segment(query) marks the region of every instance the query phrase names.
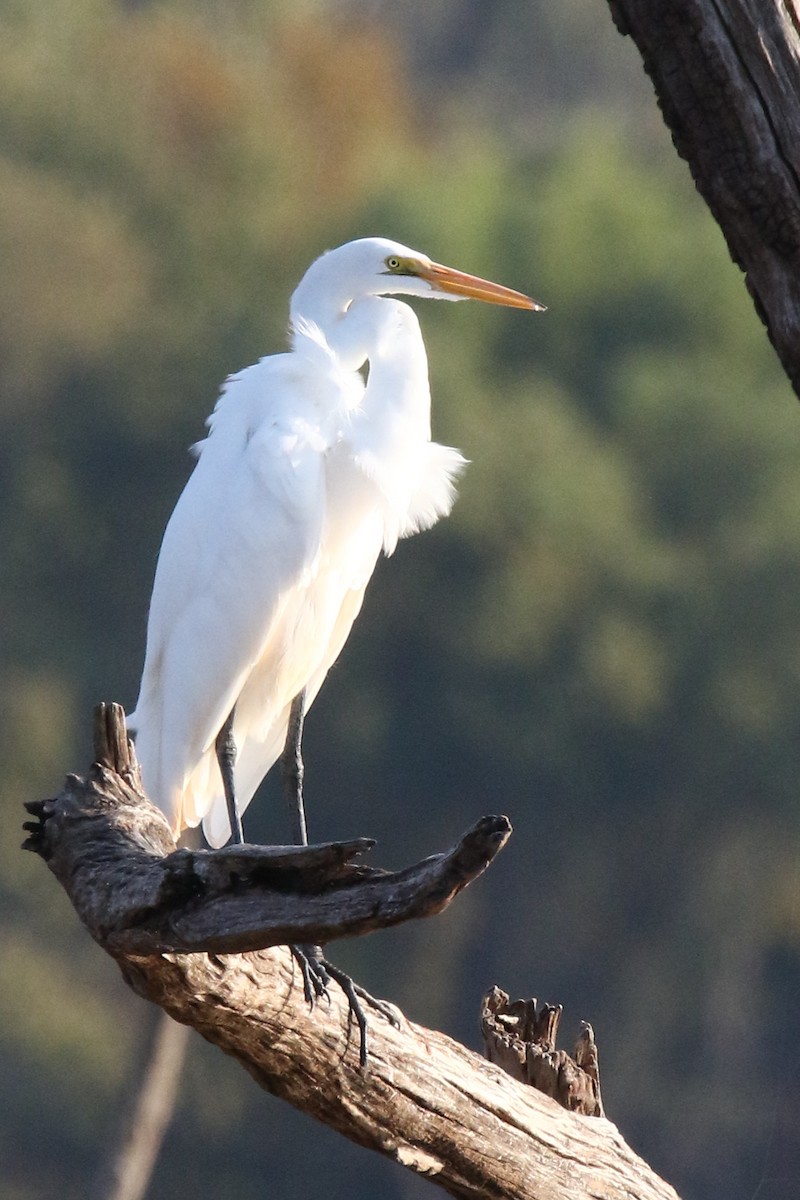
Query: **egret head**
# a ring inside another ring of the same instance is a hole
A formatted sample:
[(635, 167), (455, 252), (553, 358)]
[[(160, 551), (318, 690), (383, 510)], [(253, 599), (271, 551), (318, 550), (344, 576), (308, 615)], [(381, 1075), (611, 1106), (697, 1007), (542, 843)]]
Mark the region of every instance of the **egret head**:
[(314, 262), (305, 274), (292, 299), (292, 316), (302, 315), (318, 321), (326, 313), (346, 311), (352, 301), (368, 295), (413, 295), (425, 298), (456, 300), (472, 298), (490, 303), (543, 312), (544, 306), (521, 293), (484, 279), (461, 272), (434, 262), (424, 254), (387, 239), (373, 237), (353, 241), (328, 252)]

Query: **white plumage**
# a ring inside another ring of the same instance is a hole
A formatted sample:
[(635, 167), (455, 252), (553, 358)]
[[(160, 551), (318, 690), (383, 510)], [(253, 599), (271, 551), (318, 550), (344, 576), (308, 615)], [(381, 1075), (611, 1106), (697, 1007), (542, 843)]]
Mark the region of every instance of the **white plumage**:
[[(176, 833), (201, 821), (211, 846), (221, 846), (231, 834), (214, 742), (234, 704), (236, 806), (241, 814), (283, 748), (291, 702), (304, 688), (309, 706), (348, 636), (381, 549), (390, 555), (400, 538), (426, 528), (451, 510), (456, 479), (465, 462), (459, 452), (431, 441), (427, 360), (416, 314), (401, 302), (380, 297), (397, 292), (453, 299), (469, 296), (527, 308), (540, 307), (516, 293), (433, 264), (423, 255), (381, 238), (353, 242), (323, 256), (311, 267), (293, 296), (291, 352), (269, 357), (229, 378), (208, 424), (208, 436), (196, 449), (199, 458), (166, 528), (156, 572), (149, 617), (146, 655), (138, 703), (130, 718), (146, 791), (168, 816)], [(366, 385), (359, 369), (370, 368)]]

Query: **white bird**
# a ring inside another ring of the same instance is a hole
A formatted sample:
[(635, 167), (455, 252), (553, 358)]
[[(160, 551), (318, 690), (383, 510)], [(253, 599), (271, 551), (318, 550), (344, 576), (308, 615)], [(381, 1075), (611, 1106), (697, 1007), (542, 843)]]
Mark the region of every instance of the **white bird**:
[(291, 299), (291, 351), (268, 357), (228, 379), (208, 424), (209, 436), (195, 448), (198, 461), (167, 525), (158, 561), (149, 615), (145, 663), (137, 705), (130, 718), (146, 792), (166, 812), (175, 834), (202, 821), (208, 841), (217, 848), (233, 836), (242, 841), (241, 814), (285, 745), (283, 765), (298, 790), (295, 840), (305, 842), (300, 753), (303, 716), (346, 641), (381, 550), (390, 555), (399, 539), (429, 527), (451, 510), (455, 481), (466, 462), (459, 452), (431, 441), (427, 358), (416, 315), (408, 306), (385, 296), (399, 294), (454, 300), (468, 298), (533, 310), (544, 307), (520, 293), (437, 264), (416, 251), (382, 238), (365, 238), (329, 251), (311, 265)]

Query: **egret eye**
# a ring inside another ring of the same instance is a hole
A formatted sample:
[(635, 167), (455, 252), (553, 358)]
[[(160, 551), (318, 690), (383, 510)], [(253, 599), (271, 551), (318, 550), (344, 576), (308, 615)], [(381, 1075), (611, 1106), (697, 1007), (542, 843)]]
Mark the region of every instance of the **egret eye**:
[(396, 271), (400, 270), (402, 264), (400, 258), (396, 256), (389, 256), (386, 260), (386, 266), (391, 271)]

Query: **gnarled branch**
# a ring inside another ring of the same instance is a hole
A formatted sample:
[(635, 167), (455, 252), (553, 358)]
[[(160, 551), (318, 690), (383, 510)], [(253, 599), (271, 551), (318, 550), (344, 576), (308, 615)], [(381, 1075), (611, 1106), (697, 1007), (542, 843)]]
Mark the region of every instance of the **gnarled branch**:
[(537, 999), (510, 1001), (509, 996), (496, 986), (484, 998), (481, 1013), (481, 1027), (487, 1059), (499, 1065), (513, 1077), (536, 1088), (570, 1110), (592, 1116), (604, 1116), (600, 1088), (597, 1050), (591, 1025), (584, 1021), (573, 1057), (555, 1047), (563, 1007), (545, 1004), (539, 1006)]
[(436, 1180), (449, 1194), (484, 1200), (588, 1200), (601, 1194), (608, 1200), (677, 1200), (675, 1192), (634, 1155), (611, 1123), (569, 1112), (439, 1032), (424, 1029), (398, 1016), (397, 1027), (380, 1014), (372, 1014), (369, 1065), (362, 1069), (345, 998), (335, 989), (311, 1011), (286, 940), (327, 940), (438, 912), (488, 865), (511, 831), (505, 817), (484, 818), (450, 850), (399, 872), (386, 872), (352, 861), (372, 844), (366, 838), (314, 847), (242, 847), (210, 852), (177, 851), (164, 817), (143, 797), (120, 710), (113, 708), (98, 714), (98, 758), (86, 781), (71, 776), (58, 799), (29, 805), (28, 846), (47, 860), (94, 938), (116, 959), (127, 982), (139, 993), (237, 1059), (260, 1085), (354, 1140)]

